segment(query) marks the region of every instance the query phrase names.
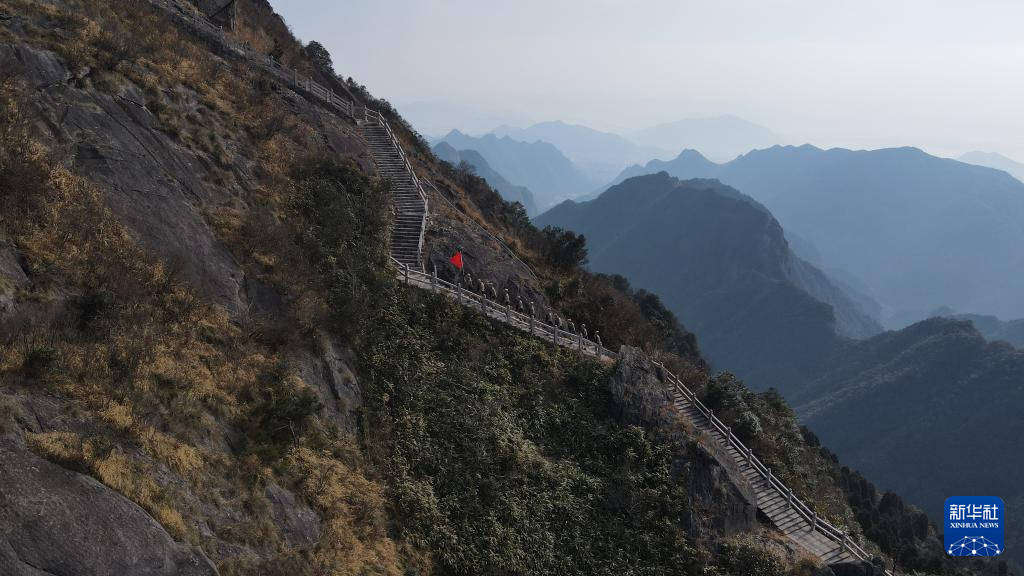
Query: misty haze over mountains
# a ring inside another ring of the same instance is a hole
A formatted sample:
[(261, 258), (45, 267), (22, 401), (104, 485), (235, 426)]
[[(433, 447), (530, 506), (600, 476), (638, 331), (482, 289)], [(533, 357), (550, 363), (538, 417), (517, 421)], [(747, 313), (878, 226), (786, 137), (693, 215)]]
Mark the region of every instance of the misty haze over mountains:
[[(441, 140), (460, 150), (473, 150), (508, 182), (498, 189), (519, 186), (531, 189), (540, 213), (562, 200), (596, 198), (604, 189), (600, 181), (618, 166), (643, 158), (620, 171), (612, 182), (663, 170), (679, 178), (717, 178), (765, 204), (783, 224), (794, 251), (823, 270), (871, 315), (889, 327), (899, 328), (933, 315), (932, 311), (946, 306), (960, 314), (989, 314), (1007, 320), (1024, 317), (1024, 300), (1015, 295), (1024, 292), (1024, 256), (1016, 248), (1024, 238), (1021, 182), (1007, 175), (1022, 167), (999, 154), (969, 153), (960, 162), (938, 158), (912, 148), (859, 151), (840, 149), (823, 150), (809, 145), (757, 147), (780, 141), (771, 130), (733, 116), (670, 122), (624, 136), (558, 121), (538, 123), (525, 128), (501, 126), (478, 138), (454, 130)], [(717, 164), (699, 149), (687, 148), (668, 161), (666, 150), (685, 142), (695, 142), (716, 152), (719, 158), (742, 151), (734, 160)]]
[[(541, 211), (565, 199), (596, 196), (606, 184), (631, 165), (644, 164), (652, 160), (673, 158), (681, 150), (691, 148), (706, 150), (711, 157), (728, 160), (750, 150), (780, 143), (781, 139), (770, 130), (735, 116), (687, 119), (652, 126), (626, 136), (560, 121), (541, 122), (522, 128), (505, 124), (477, 136), (457, 128), (448, 130), (446, 136), (433, 138), (433, 143), (445, 142), (459, 150), (474, 150), (512, 185), (524, 186), (532, 190)], [(431, 114), (424, 113), (425, 126), (437, 126)], [(423, 128), (422, 132), (431, 133), (431, 129)]]
[(560, 121), (553, 121), (535, 124), (527, 128), (518, 128), (507, 126), (501, 126), (490, 132), (500, 137), (508, 137), (525, 142), (547, 141), (555, 146), (594, 180), (602, 183), (609, 181), (628, 165), (647, 161), (658, 158), (671, 158), (674, 154), (675, 146), (665, 149), (652, 146), (641, 146), (620, 135), (600, 131), (584, 126), (567, 124)]
[(625, 170), (617, 180), (662, 170), (681, 178), (717, 178), (751, 196), (769, 208), (786, 229), (813, 246), (827, 266), (839, 268), (864, 283), (886, 310), (885, 316), (908, 311), (923, 313), (945, 305), (961, 313), (993, 314), (1007, 320), (1024, 316), (1024, 250), (1024, 185), (1004, 172), (936, 157), (912, 148), (859, 151), (839, 149), (824, 150), (807, 145), (779, 147), (753, 151), (723, 165), (711, 162), (695, 151), (685, 151), (669, 162), (657, 161)]
[(453, 130), (440, 140), (457, 150), (472, 150), (477, 152), (511, 184), (528, 187), (533, 195), (539, 210), (543, 211), (557, 203), (586, 193), (595, 188), (599, 183), (585, 174), (552, 144), (541, 141), (529, 143), (515, 140), (507, 136), (499, 138), (493, 134), (475, 137)]
[(535, 216), (538, 212), (536, 203), (532, 193), (528, 188), (511, 184), (500, 174), (495, 171), (479, 153), (474, 150), (455, 150), (448, 142), (441, 141), (431, 149), (438, 158), (458, 167), (463, 163), (468, 164), (478, 176), (486, 180), (489, 185), (499, 192), (503, 199), (509, 202), (518, 202), (523, 206), (528, 216)]
[(795, 255), (790, 249), (782, 228), (768, 210), (749, 197), (714, 180), (681, 181), (664, 172), (632, 178), (609, 189), (597, 199), (582, 203), (566, 202), (535, 219), (538, 225), (555, 225), (584, 235), (588, 242), (590, 267), (597, 271), (621, 274), (634, 284), (657, 293), (688, 329), (696, 333), (702, 350), (717, 368), (729, 369), (756, 386), (785, 388), (785, 382), (809, 371), (822, 355), (827, 355), (837, 337), (867, 338), (881, 331), (881, 326), (860, 308), (856, 302), (815, 267)]
[(1004, 171), (1019, 180), (1024, 181), (1024, 163), (1017, 162), (1009, 158), (998, 153), (988, 152), (973, 151), (960, 156), (959, 160), (966, 163), (993, 168)]

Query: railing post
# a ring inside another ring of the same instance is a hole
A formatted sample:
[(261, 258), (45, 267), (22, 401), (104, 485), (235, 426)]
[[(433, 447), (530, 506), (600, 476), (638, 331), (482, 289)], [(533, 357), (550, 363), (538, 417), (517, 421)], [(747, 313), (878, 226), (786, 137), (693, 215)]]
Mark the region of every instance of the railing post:
[(431, 278), (431, 291), (436, 293), (437, 289), (437, 280), (438, 280), (436, 267), (435, 265)]
[(844, 533), (843, 537), (841, 550), (845, 552), (847, 548), (848, 544), (848, 534)]
[(554, 345), (557, 346), (558, 344), (558, 330), (557, 321), (556, 323), (552, 325), (553, 338), (552, 340)]
[(769, 467), (767, 470), (767, 481), (769, 485), (769, 489), (770, 488), (772, 487), (772, 483), (773, 477), (772, 469)]
[(733, 444), (732, 436), (731, 427), (727, 427), (727, 446), (732, 446)]
[(788, 488), (788, 507), (792, 509), (793, 503), (793, 493), (792, 488)]
[(531, 310), (531, 313), (529, 317), (529, 332), (532, 337), (535, 333), (535, 326), (534, 321), (535, 323), (534, 315)]
[(456, 279), (456, 289), (457, 301), (460, 305), (462, 302), (462, 294), (461, 281), (458, 279)]
[(406, 262), (406, 264), (404, 264), (404, 275), (405, 283), (408, 285), (410, 282), (409, 270), (409, 266)]
[(817, 528), (817, 514), (815, 510), (812, 515), (812, 523), (811, 530), (812, 532), (816, 530)]

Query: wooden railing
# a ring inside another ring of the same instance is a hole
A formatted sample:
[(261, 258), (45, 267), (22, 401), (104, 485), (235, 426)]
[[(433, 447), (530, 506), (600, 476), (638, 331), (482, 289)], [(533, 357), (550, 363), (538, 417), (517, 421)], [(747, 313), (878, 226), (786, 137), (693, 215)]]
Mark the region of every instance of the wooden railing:
[[(842, 550), (847, 551), (859, 559), (870, 563), (872, 556), (842, 530), (820, 517), (816, 512), (793, 493), (792, 489), (783, 484), (763, 462), (732, 432), (731, 428), (727, 426), (674, 374), (658, 361), (652, 359), (653, 363), (663, 371), (672, 386), (704, 416), (710, 426), (724, 436), (727, 443), (743, 456), (747, 464), (760, 475), (773, 490), (787, 501), (788, 505), (811, 525), (811, 530), (818, 532), (840, 545)], [(886, 574), (891, 576), (891, 572), (886, 570)]]
[(553, 344), (576, 350), (582, 354), (601, 359), (615, 360), (618, 355), (603, 346), (599, 337), (595, 341), (583, 336), (582, 332), (572, 332), (543, 321), (532, 313), (528, 314), (514, 309), (511, 303), (502, 303), (457, 284), (440, 279), (434, 271), (431, 275), (404, 265), (393, 259), (399, 279), (408, 285), (416, 286), (433, 292), (446, 294), (464, 306), (477, 308), (487, 316), (511, 325), (534, 336), (551, 341)]

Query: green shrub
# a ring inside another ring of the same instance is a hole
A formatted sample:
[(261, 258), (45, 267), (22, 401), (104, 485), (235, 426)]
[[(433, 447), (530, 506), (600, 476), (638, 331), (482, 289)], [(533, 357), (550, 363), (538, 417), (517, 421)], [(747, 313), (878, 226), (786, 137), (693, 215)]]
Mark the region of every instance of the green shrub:
[(716, 561), (717, 567), (725, 574), (732, 576), (782, 576), (786, 573), (781, 563), (777, 557), (769, 551), (765, 549), (747, 545), (724, 545)]
[(289, 374), (283, 366), (264, 377), (264, 381), (251, 392), (254, 396), (250, 400), (249, 410), (245, 413), (241, 426), (245, 431), (249, 450), (269, 462), (275, 462), (284, 456), (291, 445), (297, 442), (309, 428), (313, 418), (323, 408), (316, 393), (297, 378)]
[(53, 371), (58, 365), (60, 358), (60, 354), (58, 350), (54, 348), (45, 346), (33, 347), (25, 356), (23, 368), (26, 374), (32, 377), (39, 378)]

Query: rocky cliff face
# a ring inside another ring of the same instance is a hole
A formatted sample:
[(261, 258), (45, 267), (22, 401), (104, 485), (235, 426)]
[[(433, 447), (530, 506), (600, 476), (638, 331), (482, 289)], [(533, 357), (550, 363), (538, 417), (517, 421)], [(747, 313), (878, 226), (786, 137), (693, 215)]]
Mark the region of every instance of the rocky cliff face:
[(744, 494), (739, 487), (739, 478), (731, 477), (730, 472), (719, 465), (712, 455), (691, 436), (672, 405), (671, 393), (662, 370), (653, 364), (647, 356), (637, 349), (623, 346), (620, 350), (619, 362), (609, 384), (618, 412), (618, 418), (625, 423), (650, 429), (674, 445), (673, 463), (676, 473), (685, 478), (692, 504), (689, 517), (684, 520), (690, 531), (706, 540), (716, 539), (733, 534), (757, 530), (756, 504), (751, 493)]
[[(243, 382), (214, 368), (236, 329), (247, 332), (229, 363), (241, 367), (262, 356), (285, 367), (293, 383), (316, 393), (323, 422), (351, 434), (361, 399), (351, 352), (318, 321), (296, 338), (298, 296), (274, 277), (273, 262), (252, 257), (261, 238), (243, 231), (256, 225), (268, 237), (280, 228), (288, 206), (274, 203), (268, 192), (287, 175), (279, 171), (302, 153), (349, 161), (372, 174), (370, 159), (352, 123), (320, 110), (295, 93), (265, 81), (227, 55), (180, 34), (175, 24), (141, 2), (125, 8), (108, 4), (12, 2), (0, 6), (0, 69), (4, 70), (2, 129), (8, 156), (0, 164), (4, 187), (0, 332), (5, 343), (0, 402), (3, 462), (0, 472), (0, 574), (217, 574), (275, 562), (318, 546), (330, 513), (312, 507), (295, 478), (254, 467), (252, 481), (236, 477), (248, 457), (239, 411), (228, 381)], [(170, 327), (181, 318), (154, 316), (153, 301), (174, 292), (206, 311), (179, 326), (185, 333), (206, 329), (205, 344), (171, 343)], [(17, 208), (39, 183), (41, 191), (71, 182), (76, 191), (23, 213)], [(193, 387), (200, 372), (209, 372), (212, 388), (188, 401), (218, 407), (193, 413), (173, 397)], [(205, 348), (187, 369), (183, 349), (197, 344)], [(130, 358), (111, 353), (119, 337), (135, 350)], [(30, 157), (31, 168), (40, 181), (28, 179), (19, 163)], [(34, 147), (16, 151), (22, 127)], [(97, 202), (84, 211), (81, 202), (95, 190)], [(139, 284), (140, 272), (156, 274)], [(202, 542), (204, 551), (182, 542)]]

